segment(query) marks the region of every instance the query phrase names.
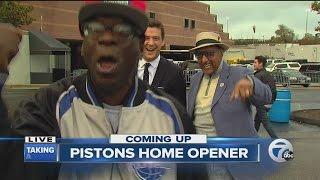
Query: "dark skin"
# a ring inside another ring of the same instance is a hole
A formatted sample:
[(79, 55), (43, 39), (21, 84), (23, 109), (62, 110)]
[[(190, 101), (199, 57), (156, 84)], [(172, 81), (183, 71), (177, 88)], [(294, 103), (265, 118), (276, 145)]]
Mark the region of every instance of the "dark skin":
[[(103, 33), (90, 35), (84, 37), (82, 48), (82, 55), (88, 68), (89, 74), (92, 81), (97, 98), (101, 99), (105, 103), (111, 105), (121, 105), (124, 99), (127, 95), (132, 84), (137, 70), (137, 64), (142, 52), (142, 45), (143, 41), (137, 37), (129, 39), (124, 42), (119, 42), (116, 36), (109, 32), (105, 32)], [(107, 25), (116, 25), (122, 22), (122, 19), (118, 18), (98, 17), (94, 21)], [(107, 61), (101, 61), (101, 59), (112, 59), (111, 62)]]
[[(202, 56), (198, 61), (199, 65), (202, 70), (204, 74), (206, 74), (210, 76), (215, 72), (217, 71), (222, 60), (223, 54), (223, 50), (220, 48), (216, 46), (209, 46), (198, 49), (198, 51), (211, 51), (215, 52), (213, 56), (211, 57)], [(249, 79), (245, 77), (245, 78), (240, 79), (235, 86), (235, 87), (231, 95), (230, 100), (238, 99), (239, 97), (242, 101), (246, 101), (253, 93), (253, 85)]]
[(19, 29), (16, 28), (10, 24), (0, 23), (0, 36), (1, 34), (0, 43), (0, 72), (9, 74), (8, 67), (10, 63), (19, 51), (19, 45), (22, 38), (22, 35)]

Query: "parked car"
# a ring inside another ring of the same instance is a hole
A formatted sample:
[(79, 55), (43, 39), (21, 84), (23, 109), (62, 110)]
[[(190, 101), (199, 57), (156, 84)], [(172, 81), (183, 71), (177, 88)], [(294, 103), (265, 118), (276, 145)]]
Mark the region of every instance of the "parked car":
[(238, 50), (230, 49), (224, 53), (223, 58), (228, 64), (237, 64), (241, 61), (247, 60), (246, 59), (246, 58), (243, 50)]
[(267, 59), (267, 60), (266, 66), (270, 66), (268, 65), (278, 63), (286, 62), (282, 59)]
[(308, 59), (289, 59), (285, 61), (288, 62), (297, 62), (302, 65), (303, 64), (308, 62)]
[(254, 70), (253, 65), (249, 64), (241, 64), (240, 66), (247, 68), (251, 71), (254, 72)]
[(301, 85), (305, 87), (307, 87), (309, 86), (311, 82), (311, 78), (302, 74), (302, 73), (296, 70), (292, 69), (275, 69), (273, 72), (272, 70), (272, 74), (275, 78), (277, 83), (281, 83), (284, 87), (288, 85), (288, 83), (294, 85)]
[(186, 86), (189, 86), (190, 84), (191, 77), (198, 72), (202, 70), (201, 69), (199, 66), (198, 61), (194, 60), (186, 60), (186, 61), (180, 64), (180, 65), (184, 71), (183, 72), (185, 76), (186, 84)]
[(320, 63), (304, 63), (306, 64), (301, 64), (301, 66), (299, 70), (301, 73), (306, 72), (320, 72)]
[(294, 69), (298, 71), (299, 71), (301, 65), (299, 63), (295, 62), (284, 62), (280, 63), (273, 63), (266, 67), (266, 70), (270, 72), (274, 71), (276, 69), (286, 69), (286, 68), (290, 69)]
[(301, 66), (299, 70), (301, 73), (307, 76), (311, 77), (311, 82), (314, 83), (320, 83), (320, 63), (304, 63), (306, 64), (301, 64)]

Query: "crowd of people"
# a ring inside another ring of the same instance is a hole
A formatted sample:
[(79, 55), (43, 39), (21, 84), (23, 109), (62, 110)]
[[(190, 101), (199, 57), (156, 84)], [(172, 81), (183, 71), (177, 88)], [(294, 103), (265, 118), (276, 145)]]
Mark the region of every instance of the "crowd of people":
[[(258, 131), (261, 121), (272, 137), (276, 138), (275, 134), (268, 125), (266, 115), (269, 106), (275, 98), (275, 87), (264, 69), (265, 61), (261, 56), (256, 57), (255, 66), (258, 70), (254, 75), (246, 68), (230, 66), (223, 60), (223, 54), (230, 47), (223, 43), (219, 34), (212, 32), (202, 32), (196, 35), (196, 44), (190, 51), (195, 55), (202, 70), (193, 76), (191, 80), (190, 89), (186, 97), (186, 87), (182, 69), (160, 56), (160, 50), (165, 41), (165, 32), (163, 24), (156, 20), (148, 20), (144, 13), (132, 7), (115, 3), (92, 3), (82, 7), (79, 12), (79, 29), (83, 40), (81, 53), (88, 69), (87, 73), (77, 77), (66, 78), (38, 90), (35, 95), (22, 101), (12, 118), (8, 118), (6, 108), (1, 97), (0, 102), (1, 125), (0, 130), (1, 136), (19, 137), (30, 136), (54, 136), (64, 138), (106, 138), (113, 134), (205, 134), (211, 137), (258, 137)], [(64, 165), (44, 163), (36, 164), (29, 164), (23, 163), (22, 150), (22, 144), (8, 142), (0, 147), (1, 168), (5, 173), (4, 178), (17, 179), (136, 179), (136, 174), (129, 169), (135, 165), (130, 163), (118, 164), (105, 164), (97, 166), (95, 170), (85, 173), (75, 169), (68, 171)], [(252, 173), (236, 173), (226, 164), (215, 164), (162, 164), (170, 169), (162, 178), (170, 179), (260, 179), (259, 174)], [(8, 66), (18, 52), (18, 47), (21, 40), (21, 34), (18, 29), (8, 24), (0, 23), (0, 91), (4, 85), (9, 72)], [(257, 106), (257, 115), (253, 120), (252, 106)]]

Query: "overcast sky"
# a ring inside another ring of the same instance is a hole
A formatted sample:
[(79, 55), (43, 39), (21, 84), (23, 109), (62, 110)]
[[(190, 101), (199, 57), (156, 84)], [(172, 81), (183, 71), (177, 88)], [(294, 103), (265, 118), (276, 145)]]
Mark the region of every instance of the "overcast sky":
[[(252, 26), (256, 25), (256, 32), (253, 37), (261, 39), (263, 38), (268, 39), (273, 35), (279, 24), (284, 24), (288, 27), (294, 30), (295, 34), (297, 34), (299, 38), (303, 37), (306, 31), (307, 8), (310, 9), (312, 1), (201, 1), (210, 5), (211, 13), (217, 14), (219, 23), (224, 25), (224, 31), (227, 32), (227, 18), (229, 18), (228, 23), (228, 30), (232, 39), (248, 38), (252, 38), (253, 33)], [(307, 29), (308, 33), (315, 34), (314, 28), (317, 26), (317, 21), (320, 21), (320, 15), (317, 15), (316, 12), (308, 12), (308, 27)]]

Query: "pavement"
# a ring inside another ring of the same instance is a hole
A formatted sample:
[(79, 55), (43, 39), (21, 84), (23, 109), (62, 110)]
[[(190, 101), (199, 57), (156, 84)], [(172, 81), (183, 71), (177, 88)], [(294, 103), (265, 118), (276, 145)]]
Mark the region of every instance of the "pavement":
[[(288, 123), (271, 123), (272, 127), (279, 137), (286, 139), (293, 145), (294, 151), (294, 158), (292, 161), (288, 161), (281, 164), (281, 168), (275, 173), (270, 176), (265, 178), (269, 180), (316, 180), (320, 179), (320, 165), (319, 167), (320, 160), (320, 156), (318, 155), (320, 148), (320, 128), (317, 126), (291, 121)], [(268, 135), (264, 128), (261, 127), (259, 133), (260, 137), (268, 137)]]
[(320, 109), (307, 109), (305, 110), (301, 110), (295, 111), (291, 113), (291, 119), (298, 122), (314, 125), (320, 126)]

